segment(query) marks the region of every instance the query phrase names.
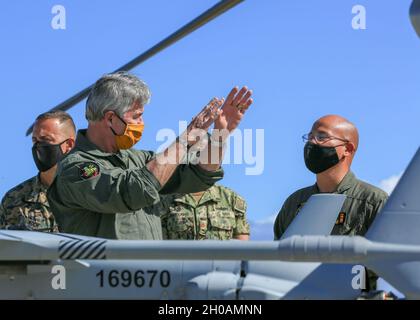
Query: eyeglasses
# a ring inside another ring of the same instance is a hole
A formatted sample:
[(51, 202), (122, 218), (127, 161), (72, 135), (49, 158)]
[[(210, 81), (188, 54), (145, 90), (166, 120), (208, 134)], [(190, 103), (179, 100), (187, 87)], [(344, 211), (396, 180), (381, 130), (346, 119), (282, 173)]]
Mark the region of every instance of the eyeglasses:
[(329, 134), (321, 133), (315, 134), (309, 133), (302, 135), (303, 142), (305, 143), (309, 141), (314, 140), (318, 143), (321, 144), (326, 143), (327, 141), (334, 140), (338, 140), (347, 143), (350, 141), (348, 140), (332, 136), (327, 135)]

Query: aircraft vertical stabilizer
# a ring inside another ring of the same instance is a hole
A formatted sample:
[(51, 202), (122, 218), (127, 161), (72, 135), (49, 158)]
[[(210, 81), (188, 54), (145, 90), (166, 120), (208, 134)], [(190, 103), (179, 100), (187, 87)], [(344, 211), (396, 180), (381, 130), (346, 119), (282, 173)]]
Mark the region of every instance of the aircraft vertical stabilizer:
[(383, 209), (376, 218), (366, 234), (366, 238), (373, 241), (386, 243), (405, 244), (420, 245), (420, 153), (420, 148), (416, 153), (408, 167), (401, 178)]

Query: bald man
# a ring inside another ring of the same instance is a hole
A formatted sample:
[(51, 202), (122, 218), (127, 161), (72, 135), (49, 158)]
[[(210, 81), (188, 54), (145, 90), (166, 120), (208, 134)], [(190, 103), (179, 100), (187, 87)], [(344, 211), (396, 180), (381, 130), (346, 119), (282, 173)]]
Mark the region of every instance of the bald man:
[(54, 179), (58, 162), (73, 148), (75, 139), (75, 125), (70, 115), (62, 111), (46, 112), (37, 117), (33, 130), (32, 139), (33, 144), (32, 151), (34, 161), (39, 171), (39, 174), (29, 179), (15, 187), (6, 193), (1, 202), (0, 209), (0, 229), (25, 230), (53, 232), (58, 231), (54, 216), (51, 211), (47, 200), (46, 193), (47, 189), (51, 184)]
[(358, 148), (359, 138), (357, 128), (349, 120), (337, 115), (328, 115), (321, 118), (314, 123), (310, 132), (302, 137), (305, 143), (304, 152), (304, 159), (306, 167), (316, 175), (316, 184), (299, 190), (288, 197), (275, 220), (274, 229), (274, 239), (279, 240), (287, 228), (312, 194), (323, 193), (332, 193), (345, 194), (347, 197), (342, 209), (338, 216), (331, 235), (364, 235), (367, 231), (377, 214), (383, 206), (388, 196), (384, 191), (365, 182), (358, 180), (350, 170), (351, 165)]

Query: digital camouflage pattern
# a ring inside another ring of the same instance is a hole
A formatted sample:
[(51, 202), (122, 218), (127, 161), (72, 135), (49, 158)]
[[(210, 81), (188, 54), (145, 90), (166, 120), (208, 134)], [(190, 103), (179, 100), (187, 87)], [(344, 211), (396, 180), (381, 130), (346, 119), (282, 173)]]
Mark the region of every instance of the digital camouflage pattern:
[(246, 218), (246, 203), (244, 199), (233, 191), (223, 186), (215, 185), (205, 191), (198, 203), (194, 197), (190, 194), (181, 195), (177, 194), (165, 196), (153, 209), (160, 212), (162, 224), (163, 239), (194, 240), (202, 240), (206, 239), (223, 240), (228, 240), (242, 234), (250, 234), (250, 228)]
[(55, 220), (48, 203), (46, 195), (47, 188), (41, 184), (38, 175), (20, 184), (6, 193), (2, 200), (0, 208), (0, 229), (23, 230), (29, 230), (51, 232), (57, 232), (58, 230)]

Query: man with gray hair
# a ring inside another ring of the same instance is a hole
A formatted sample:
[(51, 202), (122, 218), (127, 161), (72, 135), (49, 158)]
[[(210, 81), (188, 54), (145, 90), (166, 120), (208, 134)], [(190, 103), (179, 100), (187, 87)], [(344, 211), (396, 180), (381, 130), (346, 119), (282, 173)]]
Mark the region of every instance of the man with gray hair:
[[(123, 71), (105, 75), (96, 82), (89, 95), (86, 106), (87, 130), (78, 131), (75, 149), (59, 165), (56, 178), (48, 193), (49, 202), (56, 217), (61, 231), (70, 233), (114, 239), (162, 239), (162, 233), (160, 217), (144, 209), (158, 202), (161, 194), (199, 192), (207, 189), (223, 177), (223, 171), (220, 166), (223, 157), (218, 157), (218, 161), (205, 161), (201, 160), (194, 164), (183, 162), (190, 148), (200, 144), (200, 151), (209, 156), (223, 154), (223, 145), (228, 136), (239, 124), (245, 112), (252, 103), (252, 92), (245, 87), (232, 89), (226, 100), (215, 98), (194, 118), (185, 131), (163, 152), (158, 154), (148, 151), (131, 149), (141, 138), (144, 126), (142, 115), (150, 97), (150, 91), (146, 84), (136, 77)], [(208, 129), (214, 123), (216, 129), (224, 133), (210, 138), (205, 144)]]

